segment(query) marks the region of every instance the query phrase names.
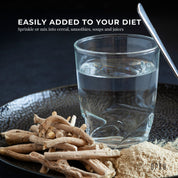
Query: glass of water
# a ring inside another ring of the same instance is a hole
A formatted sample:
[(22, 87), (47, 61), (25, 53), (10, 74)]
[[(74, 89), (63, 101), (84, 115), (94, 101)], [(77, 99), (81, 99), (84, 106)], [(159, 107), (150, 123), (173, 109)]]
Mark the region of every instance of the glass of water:
[(159, 57), (160, 51), (153, 38), (147, 36), (130, 34), (104, 34), (102, 35), (90, 36), (78, 40), (74, 43), (78, 89), (81, 112), (87, 126), (87, 133), (91, 135), (95, 140), (95, 141), (104, 143), (113, 148), (121, 148), (130, 146), (130, 145), (144, 141), (148, 139), (154, 116), (154, 111), (156, 100), (158, 79)]

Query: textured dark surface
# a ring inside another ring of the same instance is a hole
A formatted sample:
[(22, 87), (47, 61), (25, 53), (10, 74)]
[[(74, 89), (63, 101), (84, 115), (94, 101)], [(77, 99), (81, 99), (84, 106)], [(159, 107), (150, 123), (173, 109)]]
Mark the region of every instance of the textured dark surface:
[[(50, 115), (52, 111), (56, 110), (59, 114), (65, 117), (75, 114), (78, 118), (77, 123), (78, 126), (84, 122), (80, 114), (79, 104), (77, 94), (77, 89), (76, 85), (70, 85), (72, 86), (61, 87), (32, 94), (15, 100), (4, 105), (0, 109), (0, 132), (11, 129), (16, 128), (28, 130), (30, 126), (33, 122), (33, 114), (35, 113), (42, 117), (46, 117)], [(156, 139), (160, 140), (161, 139), (174, 140), (178, 135), (178, 87), (177, 85), (159, 84), (157, 103), (155, 113), (155, 117), (149, 140), (152, 141)], [(1, 161), (21, 169), (30, 172), (28, 176), (32, 175), (34, 172), (38, 177), (43, 176), (38, 173), (40, 166), (39, 164), (29, 163), (20, 162), (13, 159), (0, 156)], [(5, 146), (6, 144), (2, 137), (0, 140), (0, 146)], [(55, 176), (56, 174), (52, 172), (49, 172), (48, 176)]]

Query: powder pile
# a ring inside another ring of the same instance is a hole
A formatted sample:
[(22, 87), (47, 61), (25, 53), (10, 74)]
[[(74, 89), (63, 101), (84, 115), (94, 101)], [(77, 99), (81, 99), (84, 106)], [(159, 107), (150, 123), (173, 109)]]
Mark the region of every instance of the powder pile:
[(174, 152), (178, 152), (178, 138), (176, 138), (173, 142), (169, 141), (171, 142), (166, 142), (166, 140), (164, 140), (164, 139), (160, 141), (156, 140), (153, 142), (153, 143), (162, 147), (166, 149), (170, 150)]
[(153, 144), (149, 142), (144, 142), (139, 144), (131, 146), (130, 148), (125, 149), (121, 150), (121, 156), (118, 158), (114, 160), (115, 159), (112, 160), (117, 171), (116, 178), (121, 178), (119, 177), (126, 178), (138, 178), (164, 177), (178, 175), (178, 153), (165, 149), (157, 145)]

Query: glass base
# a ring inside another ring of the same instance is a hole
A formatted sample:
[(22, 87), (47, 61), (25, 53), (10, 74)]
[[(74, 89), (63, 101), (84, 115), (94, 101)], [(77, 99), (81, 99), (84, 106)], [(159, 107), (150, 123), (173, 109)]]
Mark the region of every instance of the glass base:
[[(119, 119), (115, 118), (111, 120), (107, 120), (97, 116), (87, 111), (83, 113), (83, 109), (81, 109), (82, 113), (83, 118), (84, 117), (87, 127), (86, 131), (96, 142), (103, 143), (110, 147), (114, 149), (121, 149), (130, 147), (132, 145), (140, 143), (148, 140), (149, 135), (151, 128), (153, 122), (154, 114), (153, 112), (149, 113), (146, 113), (146, 117), (144, 111), (142, 114), (144, 115), (136, 115), (136, 120), (135, 117), (130, 116), (131, 111), (127, 112), (130, 113), (126, 115), (129, 117), (121, 122), (120, 121), (122, 118)], [(138, 119), (139, 117), (139, 121), (138, 123)], [(119, 115), (116, 116), (119, 117)]]
[(109, 147), (115, 149), (120, 149), (127, 148), (135, 144), (137, 144), (148, 140), (148, 137), (135, 137), (123, 139), (125, 138), (117, 136), (113, 136), (111, 137), (104, 137), (92, 138), (94, 139), (96, 143), (103, 143), (107, 145)]

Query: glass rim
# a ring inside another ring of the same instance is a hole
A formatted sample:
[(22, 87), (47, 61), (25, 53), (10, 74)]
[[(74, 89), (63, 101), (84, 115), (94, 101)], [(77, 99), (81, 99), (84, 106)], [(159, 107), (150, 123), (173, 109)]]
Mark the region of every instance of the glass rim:
[[(112, 34), (104, 34), (88, 36), (77, 40), (77, 41), (74, 42), (74, 48), (79, 52), (85, 54), (92, 54), (109, 55), (125, 55), (130, 54), (128, 55), (137, 54), (145, 54), (150, 53), (154, 51), (158, 48), (158, 46), (154, 39), (152, 37), (144, 35), (138, 34), (132, 34), (122, 33), (124, 34), (119, 33), (116, 33)], [(145, 48), (147, 49), (133, 51), (125, 52), (117, 52), (97, 51), (85, 49), (78, 46), (81, 43), (91, 40), (95, 39), (99, 39), (107, 37), (109, 37), (110, 36), (123, 36), (139, 38), (145, 39), (154, 42), (154, 46), (150, 48)]]

